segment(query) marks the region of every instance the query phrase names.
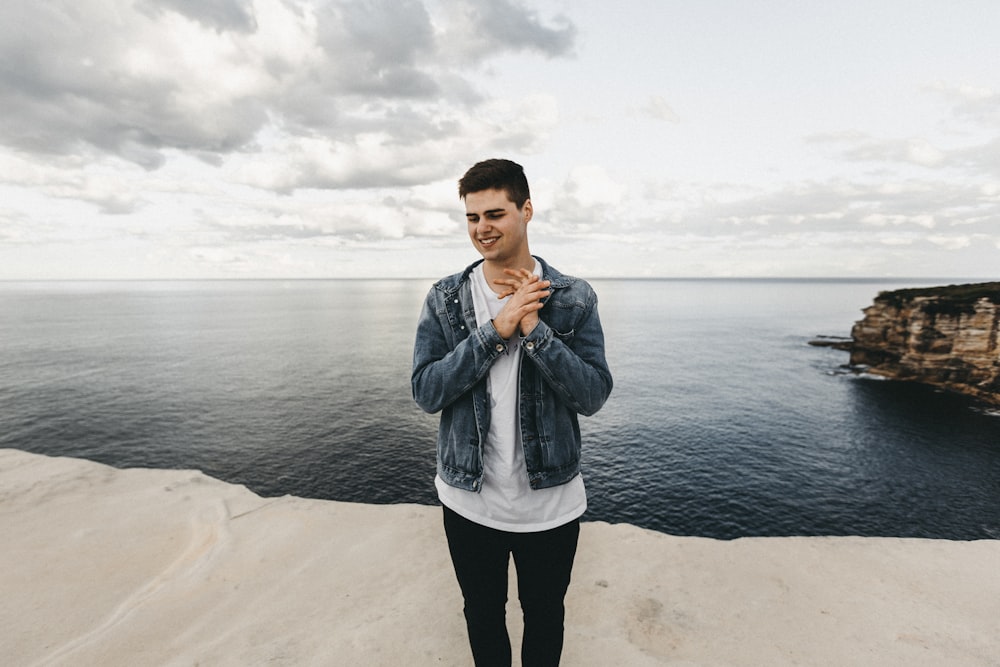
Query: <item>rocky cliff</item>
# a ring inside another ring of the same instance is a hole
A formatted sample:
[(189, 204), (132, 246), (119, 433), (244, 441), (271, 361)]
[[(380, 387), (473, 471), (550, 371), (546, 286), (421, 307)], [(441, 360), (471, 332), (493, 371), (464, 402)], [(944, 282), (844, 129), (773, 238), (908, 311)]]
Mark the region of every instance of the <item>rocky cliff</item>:
[(916, 381), (975, 396), (1000, 405), (1000, 282), (992, 282), (920, 289), (904, 289), (880, 293), (852, 329), (850, 343), (844, 347), (850, 350), (850, 364), (876, 374), (896, 379)]

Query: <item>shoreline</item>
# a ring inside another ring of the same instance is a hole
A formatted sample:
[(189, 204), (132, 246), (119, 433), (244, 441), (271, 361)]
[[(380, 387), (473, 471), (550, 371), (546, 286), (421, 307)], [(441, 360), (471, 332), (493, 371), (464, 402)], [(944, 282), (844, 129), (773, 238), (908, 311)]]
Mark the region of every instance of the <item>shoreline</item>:
[[(451, 570), (437, 506), (369, 505), (292, 497), (262, 498), (245, 489), (190, 470), (118, 469), (88, 461), (0, 449), (0, 528), (6, 547), (0, 551), (0, 587), (6, 594), (0, 610), (0, 652), (8, 665), (354, 665), (470, 665), (459, 592)], [(579, 551), (567, 602), (565, 665), (997, 665), (1000, 655), (996, 619), (1000, 617), (1000, 540), (953, 541), (912, 538), (798, 537), (716, 539), (672, 536), (624, 524), (589, 522), (582, 525)], [(512, 584), (507, 616), (516, 652), (520, 640), (516, 587)]]

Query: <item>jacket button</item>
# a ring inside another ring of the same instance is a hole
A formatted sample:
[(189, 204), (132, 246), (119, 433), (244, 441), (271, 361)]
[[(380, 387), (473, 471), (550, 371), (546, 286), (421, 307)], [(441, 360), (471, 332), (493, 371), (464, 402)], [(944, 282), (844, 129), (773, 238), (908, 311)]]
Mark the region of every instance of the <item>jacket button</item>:
[(534, 342), (530, 341), (525, 344), (526, 349), (531, 350), (533, 350), (535, 345)]
[(496, 346), (496, 350), (499, 352), (502, 352), (505, 348), (505, 346), (501, 344), (497, 344)]

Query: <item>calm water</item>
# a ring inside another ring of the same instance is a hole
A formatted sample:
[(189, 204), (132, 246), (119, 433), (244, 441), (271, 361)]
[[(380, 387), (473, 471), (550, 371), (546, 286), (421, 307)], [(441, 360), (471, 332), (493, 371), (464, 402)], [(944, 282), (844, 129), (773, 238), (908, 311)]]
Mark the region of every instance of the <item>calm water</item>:
[[(817, 334), (844, 335), (879, 290), (919, 284), (840, 281), (618, 281), (595, 281), (616, 387), (602, 413), (583, 421), (585, 445), (584, 473), (591, 499), (587, 519), (630, 523), (675, 534), (729, 538), (760, 535), (883, 535), (961, 539), (1000, 538), (1000, 416), (968, 400), (917, 386), (858, 378), (842, 371), (846, 353), (806, 345)], [(266, 495), (284, 494), (375, 503), (433, 503), (435, 417), (418, 411), (410, 397), (409, 378), (413, 330), (429, 281), (361, 281), (81, 283), (0, 283), (0, 447), (88, 458), (121, 467), (195, 468)]]

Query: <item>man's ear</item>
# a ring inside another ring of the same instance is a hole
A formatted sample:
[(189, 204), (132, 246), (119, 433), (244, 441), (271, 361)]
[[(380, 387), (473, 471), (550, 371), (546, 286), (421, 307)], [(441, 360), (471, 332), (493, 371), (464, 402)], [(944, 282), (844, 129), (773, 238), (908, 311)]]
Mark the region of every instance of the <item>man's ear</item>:
[(530, 199), (526, 199), (524, 205), (522, 206), (522, 210), (524, 217), (524, 222), (526, 223), (530, 221), (532, 217), (533, 213), (533, 208)]

